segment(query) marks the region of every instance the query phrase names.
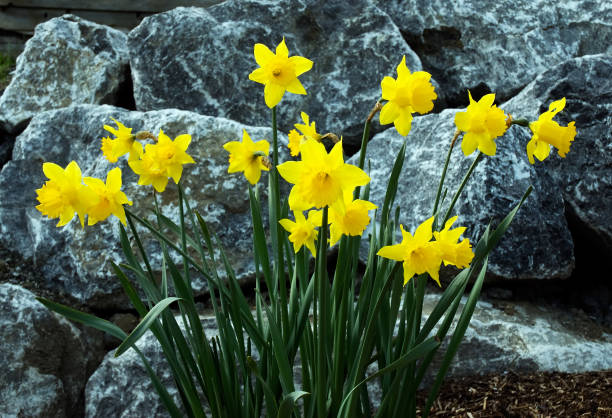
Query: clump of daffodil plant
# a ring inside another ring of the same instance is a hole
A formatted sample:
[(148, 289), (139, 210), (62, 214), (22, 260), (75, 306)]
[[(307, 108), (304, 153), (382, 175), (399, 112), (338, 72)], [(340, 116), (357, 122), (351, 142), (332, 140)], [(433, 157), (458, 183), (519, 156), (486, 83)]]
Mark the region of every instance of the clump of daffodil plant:
[[(416, 415), (416, 392), (435, 356), (441, 357), (423, 414), (427, 415), (470, 320), (487, 270), (488, 253), (497, 245), (531, 188), (498, 225), (489, 225), (476, 243), (462, 237), (466, 230), (452, 210), (479, 160), (496, 154), (496, 142), (512, 123), (529, 128), (534, 135), (526, 146), (529, 161), (545, 159), (554, 146), (564, 158), (577, 132), (572, 121), (566, 128), (551, 119), (565, 107), (565, 98), (554, 102), (537, 121), (514, 120), (494, 104), (494, 93), (475, 101), (469, 92), (469, 106), (454, 117), (457, 129), (451, 141), (430, 216), (411, 232), (398, 223), (398, 211), (392, 216), (398, 180), (401, 175), (406, 144), (398, 151), (382, 207), (368, 201), (370, 176), (363, 170), (372, 119), (380, 111), (380, 124), (391, 124), (405, 137), (410, 131), (414, 113), (430, 113), (437, 96), (427, 71), (410, 72), (402, 56), (395, 79), (387, 75), (381, 82), (381, 97), (366, 118), (358, 165), (346, 164), (341, 136), (330, 133), (321, 135), (307, 113), (301, 112), (302, 121), (289, 134), (289, 149), (296, 159), (279, 164), (276, 111), (285, 93), (307, 94), (300, 80), (314, 65), (307, 57), (290, 56), (284, 37), (274, 52), (261, 43), (254, 46), (255, 68), (248, 79), (264, 85), (264, 103), (271, 109), (272, 139), (252, 138), (243, 130), (242, 139), (229, 138), (224, 147), (229, 153), (228, 173), (243, 173), (250, 200), (255, 266), (255, 306), (250, 305), (213, 231), (185, 197), (180, 182), (185, 164), (195, 163), (187, 151), (192, 136), (183, 133), (173, 140), (161, 131), (157, 136), (147, 131), (135, 133), (114, 119), (117, 128), (103, 127), (116, 138), (103, 138), (101, 151), (112, 164), (128, 153), (128, 165), (139, 177), (138, 184), (162, 194), (171, 178), (178, 186), (180, 224), (174, 224), (157, 204), (158, 226), (138, 216), (124, 206), (133, 204), (121, 190), (121, 170), (113, 167), (105, 180), (83, 176), (75, 160), (63, 168), (49, 161), (41, 167), (49, 180), (37, 191), (41, 214), (59, 220), (58, 227), (68, 224), (77, 215), (82, 226), (98, 223), (113, 215), (121, 221), (121, 242), (128, 264), (112, 267), (142, 320), (129, 336), (112, 323), (40, 298), (46, 306), (74, 320), (99, 328), (122, 340), (116, 356), (131, 348), (140, 355), (159, 395), (171, 416), (203, 417), (207, 409), (213, 417), (400, 417)], [(172, 398), (134, 342), (150, 329), (161, 344), (180, 396)], [(464, 155), (474, 160), (444, 213), (440, 211), (441, 194), (452, 149), (459, 138)], [(191, 286), (191, 271), (196, 271), (206, 278), (219, 331), (218, 336), (204, 334)], [(440, 270), (443, 265), (454, 265), (460, 272), (450, 281), (429, 317), (421, 314), (428, 277), (441, 287)], [(135, 226), (146, 228), (160, 241), (163, 254), (162, 281), (157, 280)], [(262, 170), (268, 172), (268, 233), (262, 221), (263, 206), (259, 191)], [(364, 274), (357, 273), (362, 239), (368, 239), (369, 253)], [(377, 409), (373, 409), (369, 381), (376, 381), (380, 389)], [(327, 255), (330, 247), (338, 245), (336, 265), (329, 269)], [(182, 256), (183, 266), (179, 268), (168, 255), (168, 248)], [(288, 196), (280, 196), (281, 180), (292, 186)], [(465, 304), (460, 303), (469, 280), (474, 283)], [(226, 278), (218, 276), (219, 260), (225, 268)], [(372, 233), (363, 238), (362, 234), (371, 223)], [(179, 309), (180, 321), (167, 307)], [(323, 138), (330, 138), (334, 144), (326, 148)], [(451, 331), (456, 314), (460, 318)], [(378, 222), (371, 222), (376, 210)]]

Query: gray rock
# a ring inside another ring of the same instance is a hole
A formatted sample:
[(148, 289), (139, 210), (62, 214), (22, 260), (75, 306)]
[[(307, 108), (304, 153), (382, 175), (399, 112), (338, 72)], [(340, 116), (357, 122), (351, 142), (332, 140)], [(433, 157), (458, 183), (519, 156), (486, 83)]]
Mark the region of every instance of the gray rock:
[[(109, 134), (102, 128), (104, 124), (112, 125), (111, 116), (137, 132), (145, 129), (157, 134), (160, 128), (172, 138), (187, 132), (193, 137), (188, 152), (197, 163), (185, 166), (181, 182), (193, 208), (198, 210), (224, 245), (239, 279), (254, 275), (252, 255), (251, 220), (246, 179), (240, 174), (227, 175), (228, 153), (221, 147), (225, 142), (242, 139), (242, 129), (247, 129), (254, 141), (271, 137), (271, 129), (245, 126), (233, 121), (176, 110), (166, 110), (141, 113), (108, 106), (80, 105), (38, 114), (16, 141), (12, 161), (8, 162), (0, 173), (0, 192), (4, 197), (0, 205), (0, 244), (19, 252), (26, 260), (32, 260), (46, 281), (40, 285), (59, 293), (68, 293), (78, 301), (101, 308), (126, 307), (123, 292), (111, 269), (110, 261), (123, 262), (124, 258), (119, 242), (119, 221), (115, 218), (82, 229), (77, 219), (62, 228), (56, 228), (57, 221), (44, 218), (35, 208), (37, 204), (35, 190), (43, 186), (45, 180), (41, 167), (43, 162), (53, 162), (64, 167), (73, 159), (78, 163), (85, 175), (104, 179), (112, 166), (100, 152), (100, 138)], [(154, 222), (152, 187), (136, 186), (138, 177), (128, 168), (125, 157), (118, 161), (123, 173), (123, 190), (134, 203), (134, 211)], [(162, 213), (178, 223), (177, 189), (171, 180), (161, 198)], [(146, 233), (142, 235), (153, 266), (160, 266), (161, 254), (158, 244)], [(193, 283), (197, 294), (207, 290), (203, 278), (196, 276)], [(268, 177), (264, 172), (261, 182), (265, 185)], [(280, 134), (278, 138), (286, 144), (286, 136)], [(288, 155), (283, 147), (281, 160)]]
[(509, 98), (543, 71), (570, 58), (589, 54), (612, 53), (612, 5), (608, 2), (585, 0), (553, 3), (543, 0), (462, 1), (426, 0), (374, 0), (376, 4), (390, 15), (421, 59), (426, 70), (430, 71), (442, 87), (441, 92), (449, 101), (451, 105), (460, 106), (467, 104), (467, 89), (476, 90), (478, 95), (491, 91), (495, 92), (502, 101)]
[(0, 99), (0, 125), (12, 132), (22, 130), (27, 122), (38, 112), (65, 107), (75, 103), (103, 104), (115, 104), (119, 101), (120, 89), (128, 74), (128, 53), (125, 34), (112, 28), (87, 21), (73, 15), (65, 15), (50, 20), (37, 26), (34, 36), (27, 42), (24, 52), (17, 58), (17, 66), (11, 82)]
[(543, 163), (536, 160), (536, 169), (552, 177), (562, 193), (571, 215), (578, 219), (579, 228), (590, 233), (593, 248), (597, 247), (594, 242), (601, 243), (608, 254), (612, 251), (612, 223), (609, 218), (612, 213), (612, 140), (612, 81), (610, 77), (612, 70), (612, 57), (607, 55), (594, 55), (569, 60), (541, 74), (520, 93), (502, 106), (518, 117), (536, 120), (539, 114), (547, 110), (550, 103), (566, 96), (566, 108), (554, 118), (564, 127), (571, 121), (576, 121), (577, 135), (566, 158), (560, 158), (555, 150)]
[[(474, 314), (449, 372), (451, 376), (493, 374), (511, 370), (517, 372), (539, 371), (577, 373), (590, 371), (609, 370), (612, 366), (612, 335), (609, 328), (602, 327), (588, 317), (581, 311), (568, 311), (562, 308), (523, 302), (507, 302), (488, 300), (480, 300), (477, 304)], [(439, 295), (431, 294), (426, 296), (424, 306), (425, 318), (438, 301)]]
[[(514, 126), (501, 138), (496, 138), (497, 154), (492, 157), (485, 157), (476, 168), (452, 212), (460, 216), (455, 225), (467, 226), (466, 236), (475, 244), (489, 222), (496, 226), (518, 202), (529, 185), (533, 185), (534, 189), (500, 243), (490, 256), (488, 273), (493, 278), (564, 278), (569, 276), (574, 267), (573, 244), (564, 215), (564, 207), (559, 188), (548, 175), (539, 173), (529, 164), (524, 148), (529, 138), (525, 128)], [(400, 179), (395, 204), (401, 209), (400, 221), (411, 233), (421, 223), (431, 216), (436, 192), (450, 141), (455, 130), (454, 117), (459, 110), (448, 109), (443, 112), (414, 118), (411, 131), (406, 138), (407, 144), (404, 166)], [(371, 187), (370, 200), (382, 208), (388, 180), (397, 154), (404, 140), (393, 128), (376, 135), (370, 142), (367, 151), (367, 158), (371, 159)], [(464, 156), (459, 139), (453, 150), (445, 182), (448, 192), (440, 212), (445, 213), (456, 190), (476, 155)], [(350, 161), (355, 163), (358, 156), (353, 156)]]
[(74, 325), (54, 314), (37, 301), (32, 293), (16, 285), (4, 283), (0, 285), (0, 366), (3, 371), (0, 376), (0, 415), (4, 417), (66, 417), (83, 407), (83, 389), (88, 378), (87, 371), (90, 352), (84, 341), (83, 335)]
[(341, 135), (354, 145), (360, 140), (362, 124), (381, 93), (380, 83), (384, 75), (394, 75), (403, 54), (410, 70), (421, 70), (420, 61), (403, 39), (399, 31), (388, 16), (365, 0), (349, 3), (306, 0), (284, 0), (280, 2), (230, 0), (206, 9), (180, 8), (146, 18), (129, 35), (130, 56), (136, 106), (140, 111), (174, 107), (209, 115), (226, 117), (243, 123), (261, 126), (269, 126), (270, 113), (264, 102), (263, 85), (248, 80), (249, 73), (258, 67), (253, 56), (254, 43), (263, 43), (273, 50), (284, 36), (291, 55), (301, 55), (314, 61), (313, 69), (300, 77), (308, 96), (286, 94), (278, 108), (280, 127), (287, 132), (298, 121), (301, 110), (308, 113), (323, 133), (331, 131)]

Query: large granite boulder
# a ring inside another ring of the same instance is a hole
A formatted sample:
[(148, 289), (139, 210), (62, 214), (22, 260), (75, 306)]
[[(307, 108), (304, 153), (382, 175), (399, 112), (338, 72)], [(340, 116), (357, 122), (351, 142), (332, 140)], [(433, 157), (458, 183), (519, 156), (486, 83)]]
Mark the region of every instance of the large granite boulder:
[[(271, 137), (271, 129), (246, 126), (226, 119), (199, 115), (188, 111), (168, 110), (145, 112), (132, 112), (110, 106), (79, 105), (38, 114), (16, 141), (12, 160), (6, 164), (0, 174), (0, 245), (13, 249), (36, 264), (44, 279), (41, 286), (59, 293), (68, 293), (79, 302), (100, 308), (116, 308), (123, 305), (124, 297), (109, 261), (124, 262), (124, 257), (119, 242), (119, 221), (115, 218), (82, 229), (77, 219), (62, 228), (56, 228), (57, 221), (44, 218), (34, 207), (38, 204), (35, 191), (45, 183), (41, 162), (53, 162), (64, 167), (73, 159), (78, 163), (85, 175), (104, 179), (112, 166), (100, 152), (100, 138), (109, 134), (102, 128), (105, 123), (114, 126), (111, 116), (137, 132), (145, 129), (157, 134), (160, 128), (172, 138), (185, 133), (193, 136), (188, 151), (197, 164), (185, 166), (181, 182), (193, 208), (200, 213), (225, 246), (238, 278), (250, 277), (255, 272), (252, 256), (251, 220), (246, 179), (240, 174), (227, 175), (228, 153), (221, 147), (225, 142), (242, 139), (242, 129), (247, 129), (253, 140)], [(124, 157), (118, 161), (123, 173), (123, 190), (134, 203), (133, 211), (156, 222), (151, 210), (154, 206), (151, 186), (136, 186), (138, 177), (130, 170)], [(163, 213), (178, 223), (177, 189), (172, 180), (160, 200)], [(144, 240), (153, 264), (159, 267), (161, 252), (156, 242), (145, 233)], [(202, 278), (194, 277), (196, 293), (204, 292), (207, 286)], [(279, 138), (286, 144), (286, 136), (280, 134)], [(267, 176), (264, 172), (261, 181), (265, 184)], [(286, 158), (288, 152), (282, 151), (281, 157)]]
[(508, 99), (543, 71), (570, 58), (589, 54), (612, 53), (612, 6), (611, 2), (583, 0), (568, 2), (551, 2), (544, 0), (487, 0), (475, 2), (466, 0), (448, 2), (444, 0), (374, 0), (375, 4), (390, 15), (420, 58), (425, 69), (431, 72), (442, 87), (441, 92), (453, 107), (467, 104), (467, 89), (476, 90), (479, 96), (488, 91), (496, 92), (500, 101)]
[(308, 112), (320, 131), (341, 134), (353, 145), (358, 143), (365, 118), (381, 94), (380, 83), (385, 75), (395, 75), (395, 69), (404, 54), (410, 70), (421, 70), (420, 61), (404, 40), (390, 17), (366, 0), (351, 3), (304, 0), (285, 0), (273, 3), (259, 0), (230, 0), (206, 9), (181, 8), (145, 18), (139, 26), (130, 32), (128, 43), (137, 110), (151, 110), (171, 107), (195, 111), (203, 114), (226, 117), (243, 123), (261, 126), (269, 126), (270, 113), (264, 102), (263, 85), (248, 80), (249, 73), (258, 67), (253, 56), (254, 43), (262, 43), (273, 49), (285, 37), (290, 55), (301, 55), (314, 61), (313, 69), (300, 77), (308, 96), (286, 94), (278, 108), (280, 126), (286, 131), (299, 121), (300, 111)]
[(0, 377), (0, 415), (4, 417), (69, 417), (83, 410), (83, 389), (88, 378), (88, 369), (92, 367), (92, 351), (87, 345), (83, 333), (68, 321), (51, 312), (36, 300), (31, 292), (13, 284), (3, 283), (0, 287), (0, 366), (2, 370)]
[[(466, 235), (474, 244), (491, 221), (494, 228), (518, 202), (529, 185), (533, 185), (534, 189), (500, 243), (491, 255), (488, 272), (492, 278), (520, 279), (545, 278), (567, 278), (574, 268), (573, 244), (564, 214), (564, 205), (560, 190), (549, 175), (539, 173), (528, 162), (525, 146), (530, 137), (526, 128), (513, 125), (502, 138), (497, 138), (497, 154), (492, 157), (485, 156), (476, 168), (456, 204), (453, 213), (460, 216), (455, 225), (467, 226)], [(431, 215), (438, 184), (450, 142), (455, 131), (454, 118), (458, 110), (448, 109), (443, 112), (414, 118), (411, 131), (406, 138), (407, 145), (403, 170), (400, 176), (395, 204), (400, 208), (400, 222), (411, 232)], [(368, 145), (367, 156), (371, 165), (371, 187), (370, 200), (381, 207), (394, 160), (405, 139), (394, 129), (389, 129), (375, 136)], [(465, 157), (459, 139), (453, 150), (445, 182), (448, 193), (441, 205), (441, 215), (445, 213), (454, 194), (477, 153)]]
[(37, 26), (33, 37), (29, 39), (22, 54), (17, 58), (17, 66), (11, 82), (0, 99), (0, 125), (12, 132), (22, 130), (27, 122), (37, 113), (47, 110), (61, 108), (76, 103), (101, 104), (117, 104), (120, 100), (123, 84), (129, 77), (128, 63), (129, 59), (125, 34), (117, 30), (85, 20), (73, 15), (66, 15), (50, 20)]
[[(537, 371), (578, 373), (588, 371), (609, 370), (612, 366), (612, 335), (609, 328), (603, 327), (580, 311), (570, 310), (565, 307), (514, 301), (511, 302), (490, 298), (478, 301), (472, 319), (449, 371), (449, 375), (454, 376), (495, 374), (511, 370), (515, 372)], [(424, 313), (430, 312), (438, 299), (439, 295), (431, 294), (425, 297)], [(464, 297), (462, 304), (468, 299)]]
[(543, 162), (536, 161), (536, 172), (551, 176), (562, 194), (568, 210), (568, 215), (577, 220), (577, 229), (581, 230), (590, 242), (589, 247), (597, 251), (597, 246), (603, 258), (612, 252), (612, 138), (612, 80), (609, 76), (612, 72), (612, 55), (592, 55), (569, 60), (554, 67), (540, 75), (516, 96), (503, 105), (504, 109), (520, 117), (536, 120), (539, 114), (547, 110), (550, 103), (566, 96), (566, 108), (554, 118), (564, 126), (571, 121), (576, 121), (577, 135), (565, 159), (559, 157), (555, 153)]

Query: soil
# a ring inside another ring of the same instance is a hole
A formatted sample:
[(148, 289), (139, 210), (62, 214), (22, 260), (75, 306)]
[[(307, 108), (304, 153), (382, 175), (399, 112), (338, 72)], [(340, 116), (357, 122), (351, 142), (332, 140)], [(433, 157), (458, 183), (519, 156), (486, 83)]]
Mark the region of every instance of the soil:
[[(612, 417), (612, 370), (607, 371), (572, 374), (566, 373), (545, 373), (517, 374), (511, 372), (503, 375), (475, 376), (450, 379), (443, 385), (438, 398), (434, 403), (430, 412), (430, 417), (539, 417)], [(419, 392), (419, 403), (423, 408), (427, 396), (427, 392)]]

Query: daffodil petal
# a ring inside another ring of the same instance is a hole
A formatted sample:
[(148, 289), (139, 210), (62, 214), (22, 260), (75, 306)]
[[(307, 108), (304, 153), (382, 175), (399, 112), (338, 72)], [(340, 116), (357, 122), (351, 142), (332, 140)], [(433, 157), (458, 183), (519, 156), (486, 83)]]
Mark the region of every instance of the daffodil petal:
[(379, 117), (381, 125), (385, 125), (391, 123), (399, 116), (400, 112), (399, 108), (395, 103), (391, 102), (387, 102), (381, 109)]
[(476, 136), (472, 132), (469, 132), (465, 133), (462, 139), (461, 147), (463, 152), (465, 156), (471, 155), (476, 149), (478, 146), (478, 142)]
[(276, 49), (276, 55), (277, 57), (288, 58), (289, 52), (285, 42), (285, 38), (283, 37), (282, 41), (279, 43)]
[(495, 155), (496, 151), (496, 144), (494, 140), (488, 136), (485, 135), (480, 138), (478, 149), (485, 154), (489, 156), (491, 156)]
[(257, 63), (260, 67), (265, 66), (268, 62), (275, 58), (275, 54), (265, 45), (257, 42), (254, 46), (254, 56)]
[(385, 76), (381, 82), (382, 96), (383, 100), (392, 100), (395, 98), (396, 86), (396, 80), (389, 76)]
[(377, 255), (386, 258), (392, 259), (398, 261), (403, 261), (406, 255), (406, 251), (404, 246), (400, 244), (395, 245), (387, 246), (382, 247), (377, 253)]
[(307, 93), (305, 89), (301, 83), (298, 78), (294, 78), (286, 87), (286, 90), (291, 93), (295, 94), (306, 95)]
[(289, 61), (294, 65), (295, 69), (295, 73), (296, 77), (312, 69), (313, 65), (313, 61), (304, 57), (298, 56), (289, 57)]
[(121, 171), (120, 167), (116, 167), (108, 172), (106, 180), (106, 187), (110, 190), (114, 192), (118, 192), (122, 186)]
[(296, 161), (288, 161), (278, 165), (277, 169), (280, 175), (288, 182), (294, 184), (298, 183), (301, 179), (303, 172), (303, 166), (300, 162)]
[(411, 131), (412, 116), (410, 112), (405, 110), (400, 112), (399, 116), (394, 120), (394, 125), (396, 129), (400, 135), (405, 136)]
[(275, 83), (269, 83), (265, 85), (264, 92), (264, 96), (266, 105), (270, 108), (274, 108), (281, 101), (286, 89), (285, 87)]

